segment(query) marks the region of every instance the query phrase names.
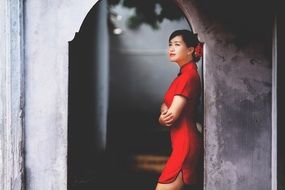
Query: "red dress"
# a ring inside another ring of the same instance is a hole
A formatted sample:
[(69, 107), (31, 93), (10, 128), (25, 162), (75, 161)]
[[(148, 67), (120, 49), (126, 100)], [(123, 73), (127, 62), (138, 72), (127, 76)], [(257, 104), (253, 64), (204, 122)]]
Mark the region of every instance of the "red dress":
[(160, 183), (170, 183), (174, 181), (181, 171), (184, 184), (195, 184), (197, 179), (197, 165), (199, 161), (201, 155), (202, 147), (202, 140), (196, 126), (195, 116), (197, 103), (199, 99), (201, 89), (200, 78), (197, 69), (196, 63), (190, 62), (180, 67), (180, 72), (177, 77), (173, 81), (165, 95), (164, 102), (169, 108), (175, 95), (180, 95), (184, 97), (188, 100), (187, 104), (174, 124), (170, 128), (170, 132), (172, 148), (172, 152), (166, 164), (158, 181)]

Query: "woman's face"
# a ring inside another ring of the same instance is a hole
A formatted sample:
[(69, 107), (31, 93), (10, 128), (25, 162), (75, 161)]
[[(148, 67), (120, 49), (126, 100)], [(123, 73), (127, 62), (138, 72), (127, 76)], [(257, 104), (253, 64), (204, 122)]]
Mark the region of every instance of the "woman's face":
[(179, 64), (180, 63), (182, 64), (192, 60), (192, 54), (194, 50), (194, 48), (192, 47), (188, 48), (183, 40), (182, 36), (176, 36), (170, 40), (168, 50), (168, 54), (170, 61), (175, 62)]

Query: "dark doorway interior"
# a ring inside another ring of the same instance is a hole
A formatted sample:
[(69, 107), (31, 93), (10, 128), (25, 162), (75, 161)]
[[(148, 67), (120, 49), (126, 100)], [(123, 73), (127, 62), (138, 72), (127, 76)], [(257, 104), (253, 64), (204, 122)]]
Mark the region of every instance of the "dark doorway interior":
[[(83, 189), (91, 189), (92, 185), (90, 185), (96, 176), (95, 171), (97, 171), (96, 165), (98, 164), (98, 161), (94, 147), (95, 146), (94, 131), (93, 127), (95, 124), (94, 118), (95, 112), (94, 104), (95, 98), (94, 100), (95, 93), (93, 89), (95, 84), (94, 68), (92, 63), (93, 61), (92, 53), (93, 49), (93, 45), (91, 41), (88, 37), (92, 36), (93, 28), (82, 26), (80, 33), (77, 33), (73, 41), (69, 45), (69, 83), (68, 106), (68, 189), (74, 190)], [(87, 16), (91, 20), (92, 22), (92, 17)]]

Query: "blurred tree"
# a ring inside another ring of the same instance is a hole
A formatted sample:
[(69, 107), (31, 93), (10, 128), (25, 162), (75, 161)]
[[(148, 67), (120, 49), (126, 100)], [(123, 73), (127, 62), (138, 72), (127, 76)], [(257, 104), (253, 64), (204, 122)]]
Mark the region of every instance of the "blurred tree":
[[(128, 20), (127, 24), (129, 28), (134, 30), (139, 28), (142, 24), (146, 24), (150, 25), (153, 29), (159, 29), (159, 24), (165, 19), (174, 20), (178, 20), (184, 17), (183, 13), (182, 12), (174, 2), (175, 1), (169, 0), (149, 0), (145, 1), (141, 0), (108, 0), (109, 8), (116, 5), (121, 4), (125, 7), (130, 8), (134, 8), (135, 10), (135, 15), (132, 15)], [(112, 26), (112, 23), (108, 23), (111, 24)]]

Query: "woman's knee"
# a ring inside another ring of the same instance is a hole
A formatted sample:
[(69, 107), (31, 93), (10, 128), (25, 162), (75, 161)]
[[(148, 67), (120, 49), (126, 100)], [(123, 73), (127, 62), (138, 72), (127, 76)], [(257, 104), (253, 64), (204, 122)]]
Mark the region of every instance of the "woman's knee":
[(182, 172), (180, 172), (175, 180), (176, 181), (171, 182), (173, 183), (164, 184), (158, 183), (156, 189), (157, 190), (182, 190), (184, 185), (182, 177)]

